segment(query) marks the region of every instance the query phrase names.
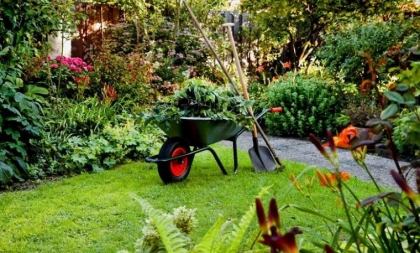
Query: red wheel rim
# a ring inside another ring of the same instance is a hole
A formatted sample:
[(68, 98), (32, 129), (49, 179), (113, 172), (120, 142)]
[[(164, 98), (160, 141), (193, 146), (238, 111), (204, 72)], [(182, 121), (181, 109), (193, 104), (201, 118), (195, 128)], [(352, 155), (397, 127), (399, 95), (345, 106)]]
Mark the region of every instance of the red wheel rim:
[[(188, 157), (184, 157), (184, 158), (177, 159), (170, 162), (170, 169), (173, 175), (178, 177), (182, 175), (186, 170), (188, 166)], [(187, 153), (184, 147), (179, 147), (175, 149), (172, 154), (172, 157), (174, 157), (185, 154)]]

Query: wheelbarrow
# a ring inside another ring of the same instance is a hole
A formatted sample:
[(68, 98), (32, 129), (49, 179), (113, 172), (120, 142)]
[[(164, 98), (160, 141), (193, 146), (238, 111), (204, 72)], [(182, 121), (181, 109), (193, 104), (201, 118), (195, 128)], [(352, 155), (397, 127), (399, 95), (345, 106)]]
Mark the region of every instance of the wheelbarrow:
[[(233, 172), (236, 173), (238, 165), (237, 150), (237, 139), (246, 129), (237, 125), (233, 122), (228, 120), (216, 120), (208, 118), (192, 117), (182, 117), (180, 121), (173, 120), (169, 122), (169, 125), (158, 125), (165, 132), (167, 139), (162, 146), (158, 155), (151, 156), (146, 158), (146, 162), (156, 163), (158, 168), (158, 172), (161, 179), (165, 184), (183, 181), (189, 174), (195, 154), (202, 152), (207, 150), (211, 152), (223, 174), (228, 174), (216, 152), (209, 145), (225, 140), (232, 141), (233, 150), (234, 166)], [(281, 112), (282, 108), (278, 107), (264, 110), (254, 118), (259, 119), (268, 112)]]

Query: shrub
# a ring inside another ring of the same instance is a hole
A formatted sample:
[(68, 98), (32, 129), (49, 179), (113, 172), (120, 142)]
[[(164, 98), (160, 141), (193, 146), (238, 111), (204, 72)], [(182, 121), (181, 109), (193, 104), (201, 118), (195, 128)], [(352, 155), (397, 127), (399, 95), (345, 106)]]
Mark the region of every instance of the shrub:
[(121, 53), (115, 54), (105, 47), (102, 51), (95, 56), (93, 56), (93, 65), (96, 71), (89, 73), (91, 83), (90, 88), (90, 96), (96, 95), (102, 97), (102, 90), (105, 86), (115, 89), (115, 92), (118, 97), (137, 105), (144, 105), (150, 103), (155, 100), (155, 96), (151, 92), (151, 86), (150, 86), (152, 67), (152, 62), (147, 59), (142, 53), (134, 52), (127, 54)]
[(368, 97), (362, 95), (356, 96), (350, 96), (346, 98), (346, 103), (345, 108), (342, 113), (347, 116), (350, 124), (356, 127), (365, 127), (367, 121), (373, 118), (378, 118), (382, 110), (380, 106), (376, 104), (374, 100)]
[(395, 144), (400, 154), (406, 154), (411, 156), (415, 155), (415, 151), (420, 149), (420, 142), (410, 142), (408, 139), (408, 134), (407, 134), (410, 130), (409, 120), (408, 115), (409, 117), (410, 113), (408, 110), (404, 109), (400, 113), (399, 117), (393, 121), (394, 126), (393, 128), (393, 132), (392, 136)]
[(312, 133), (317, 135), (323, 133), (325, 128), (332, 129), (336, 129), (337, 124), (335, 119), (339, 114), (342, 109), (341, 99), (338, 91), (330, 80), (289, 74), (283, 78), (269, 86), (267, 93), (268, 106), (273, 107), (282, 106), (285, 113), (277, 114), (270, 114), (265, 117), (266, 121), (267, 129), (271, 134), (282, 136), (304, 137)]
[(90, 98), (80, 103), (75, 103), (70, 100), (64, 101), (53, 111), (45, 116), (47, 134), (35, 145), (38, 149), (38, 159), (31, 164), (31, 173), (34, 178), (42, 177), (52, 174), (66, 174), (79, 173), (83, 171), (98, 171), (112, 168), (116, 165), (131, 160), (140, 160), (158, 151), (162, 136), (162, 132), (157, 129), (146, 127), (142, 120), (121, 108), (119, 102), (112, 105), (102, 103), (96, 98)]

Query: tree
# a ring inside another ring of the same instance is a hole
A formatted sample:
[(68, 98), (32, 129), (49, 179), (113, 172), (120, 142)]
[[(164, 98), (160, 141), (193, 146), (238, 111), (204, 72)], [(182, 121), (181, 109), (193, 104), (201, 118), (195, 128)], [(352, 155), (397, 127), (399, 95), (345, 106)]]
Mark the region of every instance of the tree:
[(292, 70), (296, 70), (302, 67), (314, 50), (322, 44), (322, 34), (326, 31), (340, 25), (340, 23), (350, 21), (362, 22), (372, 18), (379, 17), (389, 18), (393, 15), (397, 15), (401, 10), (400, 6), (413, 2), (413, 0), (342, 0), (263, 0), (259, 1), (247, 0), (243, 0), (241, 5), (242, 11), (247, 12), (251, 15), (251, 19), (254, 38), (259, 40), (259, 47), (265, 47), (265, 53), (277, 53), (277, 56), (282, 55), (283, 62), (290, 61)]

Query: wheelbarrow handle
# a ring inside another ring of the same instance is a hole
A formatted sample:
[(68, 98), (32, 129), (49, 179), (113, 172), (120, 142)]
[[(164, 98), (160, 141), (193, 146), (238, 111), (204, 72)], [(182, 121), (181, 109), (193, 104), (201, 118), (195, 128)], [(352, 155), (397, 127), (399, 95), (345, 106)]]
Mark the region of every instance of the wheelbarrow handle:
[(256, 116), (255, 115), (255, 119), (259, 119), (267, 113), (269, 112), (272, 113), (278, 113), (283, 112), (283, 108), (281, 107), (271, 107), (273, 108), (265, 109), (260, 113)]
[(271, 113), (274, 113), (279, 112), (277, 113), (283, 112), (283, 108), (281, 107), (274, 107), (269, 109)]

